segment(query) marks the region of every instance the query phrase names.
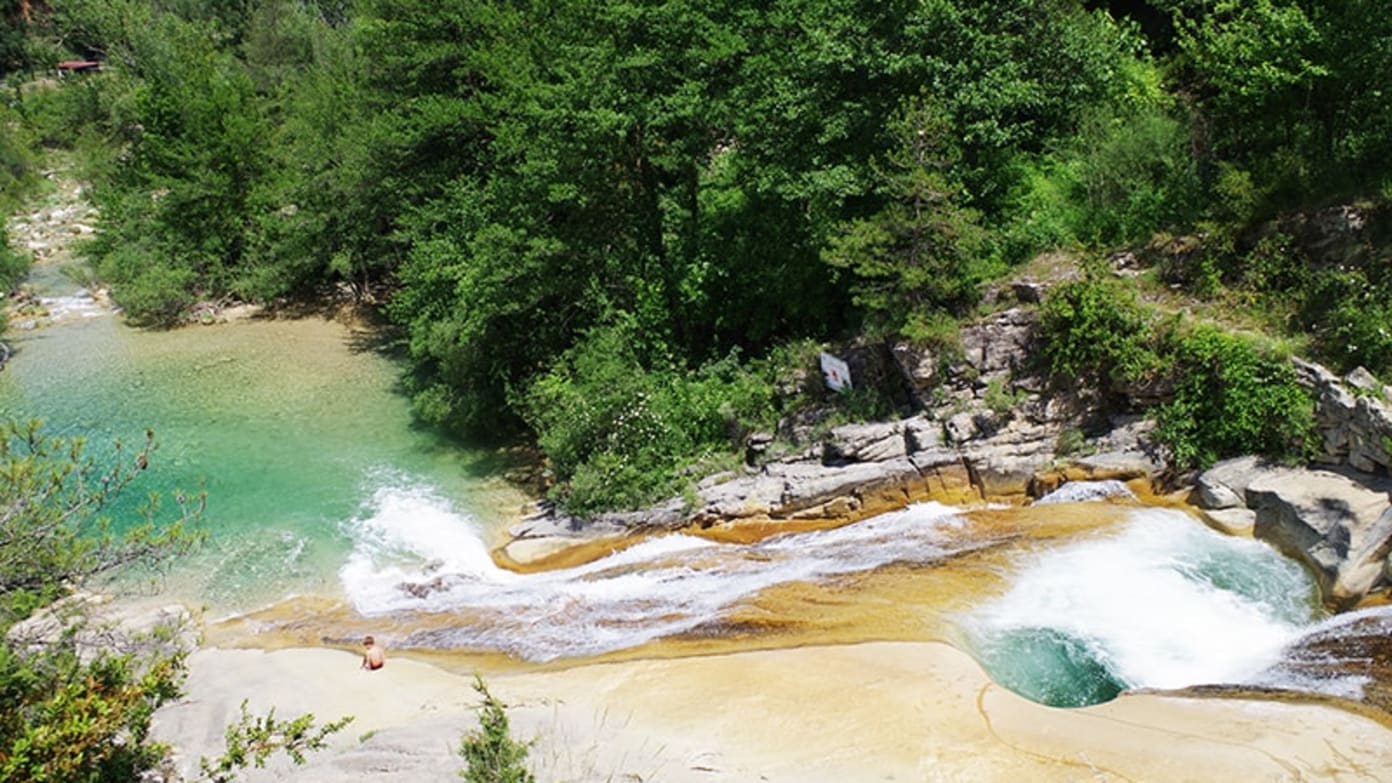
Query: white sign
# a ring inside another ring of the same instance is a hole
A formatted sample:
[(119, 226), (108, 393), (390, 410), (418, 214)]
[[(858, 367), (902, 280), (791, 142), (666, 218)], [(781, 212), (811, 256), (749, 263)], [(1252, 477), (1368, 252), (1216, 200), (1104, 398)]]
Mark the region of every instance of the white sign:
[(834, 391), (849, 391), (852, 387), (851, 379), (848, 365), (842, 360), (830, 354), (824, 352), (820, 353), (820, 364), (826, 386)]

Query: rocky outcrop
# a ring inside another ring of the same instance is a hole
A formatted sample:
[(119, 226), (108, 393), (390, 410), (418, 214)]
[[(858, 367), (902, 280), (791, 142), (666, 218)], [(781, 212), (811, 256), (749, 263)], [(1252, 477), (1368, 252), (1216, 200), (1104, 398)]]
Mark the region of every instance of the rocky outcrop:
[(1303, 385), (1310, 391), (1315, 400), (1315, 422), (1322, 440), (1324, 460), (1336, 464), (1346, 463), (1358, 471), (1387, 473), (1392, 463), (1392, 389), (1380, 383), (1362, 367), (1341, 378), (1317, 364), (1294, 358), (1293, 364)]
[(904, 343), (890, 346), (857, 346), (850, 353), (852, 369), (894, 385), (901, 377), (917, 414), (892, 421), (824, 427), (815, 415), (780, 425), (782, 456), (772, 456), (774, 436), (757, 432), (747, 438), (749, 464), (742, 469), (707, 477), (689, 494), (637, 512), (603, 514), (583, 525), (534, 515), (513, 528), (514, 540), (502, 553), (515, 562), (526, 562), (526, 553), (554, 551), (553, 539), (621, 535), (618, 531), (744, 522), (850, 522), (927, 500), (958, 504), (981, 501), (1024, 503), (1074, 480), (1156, 480), (1167, 468), (1151, 436), (1152, 425), (1137, 416), (1108, 416), (1100, 402), (1084, 392), (1044, 394), (1046, 383), (1034, 370), (1036, 312), (1019, 306), (962, 329), (960, 350), (946, 353)]
[[(856, 346), (849, 352), (854, 372), (885, 385), (901, 378), (917, 414), (894, 421), (824, 427), (815, 412), (780, 425), (779, 436), (759, 432), (748, 437), (748, 466), (702, 480), (693, 493), (638, 512), (603, 515), (583, 529), (563, 520), (544, 529), (529, 521), (517, 530), (521, 537), (537, 537), (541, 528), (560, 535), (621, 535), (636, 528), (779, 521), (850, 522), (928, 499), (957, 504), (984, 501), (1028, 502), (1073, 481), (1156, 481), (1170, 473), (1163, 453), (1153, 438), (1153, 424), (1140, 415), (1116, 415), (1094, 392), (1049, 387), (1035, 363), (1037, 312), (1018, 306), (962, 328), (959, 347), (949, 350), (908, 343)], [(1246, 458), (1224, 462), (1196, 478), (1192, 496), (1210, 524), (1232, 534), (1257, 536), (1285, 550), (1315, 570), (1328, 603), (1344, 607), (1392, 583), (1392, 519), (1386, 490), (1371, 473), (1387, 473), (1392, 461), (1392, 391), (1362, 370), (1341, 378), (1319, 365), (1294, 359), (1298, 376), (1316, 401), (1315, 419), (1326, 461), (1339, 470), (1297, 470)], [(1126, 392), (1134, 402), (1146, 396), (1142, 391)]]
[(1335, 608), (1348, 608), (1371, 592), (1391, 586), (1392, 505), (1389, 501), (1392, 481), (1349, 469), (1306, 469), (1267, 464), (1253, 457), (1223, 462), (1198, 477), (1193, 495), (1194, 502), (1221, 520), (1234, 520), (1250, 514), (1252, 533), (1307, 565), (1316, 577), (1326, 602)]

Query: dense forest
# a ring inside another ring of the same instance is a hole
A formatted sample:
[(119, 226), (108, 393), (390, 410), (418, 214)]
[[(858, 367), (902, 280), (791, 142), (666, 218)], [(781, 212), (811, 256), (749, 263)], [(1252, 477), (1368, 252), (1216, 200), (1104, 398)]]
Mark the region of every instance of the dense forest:
[[(0, 63), (5, 78), (0, 173), (7, 195), (33, 184), (42, 147), (74, 149), (103, 217), (89, 250), (93, 273), (138, 324), (175, 325), (200, 301), (279, 302), (349, 292), (398, 324), (410, 359), (409, 388), (422, 419), (462, 434), (539, 442), (557, 479), (556, 497), (578, 512), (639, 504), (680, 490), (681, 479), (733, 454), (744, 432), (769, 427), (790, 402), (789, 377), (822, 342), (897, 337), (951, 343), (956, 322), (975, 313), (982, 288), (1046, 250), (1087, 259), (1168, 237), (1189, 237), (1199, 250), (1165, 269), (1160, 284), (1221, 305), (1341, 368), (1392, 369), (1392, 266), (1378, 246), (1326, 265), (1277, 229), (1282, 216), (1354, 203), (1383, 234), (1392, 194), (1392, 17), (1374, 0), (977, 0), (776, 0), (766, 3), (604, 0), (3, 0)], [(1097, 274), (1064, 291), (1049, 310), (1056, 370), (1153, 373), (1157, 360), (1249, 367), (1253, 385), (1282, 381), (1265, 349), (1204, 334), (1113, 340), (1145, 324), (1132, 295)], [(1196, 465), (1232, 450), (1287, 448), (1296, 434), (1238, 431), (1215, 444), (1170, 412), (1175, 455)], [(852, 416), (886, 412), (869, 391), (838, 401)], [(54, 78), (58, 61), (100, 61), (101, 71)], [(0, 270), (10, 282), (23, 276), (24, 260), (8, 252)]]

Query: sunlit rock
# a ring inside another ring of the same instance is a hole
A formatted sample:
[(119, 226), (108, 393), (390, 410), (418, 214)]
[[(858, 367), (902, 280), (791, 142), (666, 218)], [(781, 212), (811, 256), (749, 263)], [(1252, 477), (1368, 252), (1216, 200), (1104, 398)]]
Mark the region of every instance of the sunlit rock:
[(1266, 540), (1309, 565), (1319, 580), (1326, 602), (1338, 607), (1348, 607), (1382, 584), (1385, 569), (1382, 562), (1392, 547), (1392, 514), (1389, 510), (1389, 481), (1326, 470), (1275, 469), (1255, 480), (1246, 488), (1247, 505), (1256, 512), (1255, 536)]

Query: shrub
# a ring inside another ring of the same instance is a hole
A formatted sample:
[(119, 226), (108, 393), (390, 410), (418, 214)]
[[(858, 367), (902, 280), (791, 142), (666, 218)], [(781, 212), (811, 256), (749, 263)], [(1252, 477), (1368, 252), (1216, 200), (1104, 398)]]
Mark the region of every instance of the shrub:
[(747, 430), (769, 424), (773, 417), (774, 384), (765, 375), (742, 367), (734, 354), (688, 372), (679, 367), (649, 367), (640, 359), (630, 325), (621, 323), (593, 330), (530, 383), (519, 404), (560, 481), (553, 495), (569, 512), (583, 515), (616, 508), (633, 508), (678, 493), (684, 480), (679, 473), (708, 455), (738, 449)]
[(1130, 291), (1117, 282), (1103, 277), (1094, 270), (1089, 272), (1083, 279), (1063, 284), (1053, 291), (1044, 304), (1041, 325), (1043, 340), (1043, 358), (1054, 376), (1072, 378), (1089, 377), (1107, 386), (1137, 379), (1155, 367), (1157, 359), (1146, 343), (1147, 321), (1145, 312)]
[(523, 765), (529, 751), (529, 744), (516, 741), (510, 736), (508, 719), (502, 705), (488, 690), (481, 677), (476, 675), (473, 687), (484, 700), (476, 712), (481, 726), (462, 740), (459, 753), (467, 763), (467, 768), (459, 773), (468, 783), (534, 783), (535, 777)]
[(1175, 464), (1185, 468), (1205, 468), (1221, 458), (1246, 454), (1259, 454), (1288, 459), (1304, 458), (1313, 444), (1313, 401), (1297, 381), (1293, 368), (1286, 361), (1263, 355), (1250, 341), (1204, 324), (1187, 335), (1175, 337), (1171, 355), (1178, 375), (1173, 398), (1156, 411), (1158, 438), (1171, 450)]

